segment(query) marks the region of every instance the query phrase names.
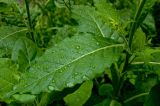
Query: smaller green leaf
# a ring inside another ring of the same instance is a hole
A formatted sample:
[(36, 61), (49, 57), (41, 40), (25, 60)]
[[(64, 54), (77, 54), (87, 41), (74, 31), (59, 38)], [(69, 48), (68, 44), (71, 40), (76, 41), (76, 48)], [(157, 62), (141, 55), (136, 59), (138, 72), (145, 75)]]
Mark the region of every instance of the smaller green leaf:
[(87, 81), (85, 82), (80, 86), (78, 90), (77, 89), (74, 93), (67, 95), (65, 98), (64, 96), (64, 100), (68, 106), (81, 106), (88, 100), (91, 95), (93, 84), (93, 82), (91, 81)]
[(144, 50), (140, 52), (136, 52), (135, 54), (136, 56), (133, 62), (141, 61), (145, 62), (154, 61), (159, 62), (160, 60), (159, 58), (156, 58), (159, 56), (160, 52), (160, 48), (145, 48)]
[(105, 95), (111, 97), (113, 92), (113, 88), (111, 84), (104, 84), (100, 86), (99, 89), (99, 95), (104, 96)]
[(27, 66), (30, 65), (31, 62), (35, 57), (37, 51), (36, 49), (36, 45), (30, 40), (24, 37), (23, 37), (19, 39), (18, 39), (15, 44), (13, 49), (12, 56), (13, 57), (11, 57), (13, 61), (17, 62), (19, 65), (19, 69), (22, 70), (26, 70)]
[[(72, 13), (73, 11), (72, 17), (77, 20), (79, 25), (78, 26), (79, 32), (87, 33), (91, 33), (97, 35), (102, 36), (104, 37), (114, 39), (112, 40), (122, 42), (123, 40), (119, 35), (116, 30), (112, 30), (112, 26), (110, 27), (108, 22), (105, 22), (106, 19), (104, 20), (101, 15), (103, 14), (98, 14), (102, 12), (101, 11), (97, 11), (97, 9), (93, 7), (81, 5), (76, 5), (74, 6), (73, 7)], [(112, 22), (115, 26), (116, 26), (114, 22)], [(106, 14), (105, 12), (103, 15)], [(107, 11), (104, 9), (103, 9), (103, 10)], [(109, 22), (111, 22), (110, 19)]]
[(156, 36), (156, 30), (155, 25), (155, 21), (152, 15), (153, 14), (148, 14), (143, 23), (141, 27), (142, 27), (142, 28), (145, 32), (148, 37), (152, 37)]
[(137, 32), (136, 30), (135, 34), (133, 38), (132, 47), (131, 46), (132, 51), (139, 51), (143, 50), (145, 46), (146, 38), (145, 34), (141, 29), (137, 29)]
[(158, 84), (154, 86), (151, 90), (149, 94), (149, 96), (145, 103), (145, 106), (160, 106), (160, 84)]
[(21, 103), (30, 103), (34, 101), (36, 97), (35, 95), (27, 94), (17, 94), (13, 95), (13, 98), (17, 101)]

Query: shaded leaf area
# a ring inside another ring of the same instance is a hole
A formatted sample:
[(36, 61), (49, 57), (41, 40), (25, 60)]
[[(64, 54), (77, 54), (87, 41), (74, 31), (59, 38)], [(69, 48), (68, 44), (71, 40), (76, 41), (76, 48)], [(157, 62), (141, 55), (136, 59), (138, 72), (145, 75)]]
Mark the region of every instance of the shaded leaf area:
[(149, 47), (145, 47), (140, 51), (135, 52), (133, 56), (134, 56), (133, 60), (131, 64), (141, 64), (146, 63), (157, 62), (156, 65), (159, 61), (160, 63), (160, 57), (159, 59), (160, 55), (159, 57), (160, 52), (160, 48), (158, 47), (153, 48)]
[[(133, 84), (135, 84), (135, 80), (133, 79), (137, 79), (138, 84), (143, 82), (144, 84), (146, 87), (142, 90), (147, 89), (148, 92), (152, 86), (156, 84), (160, 77), (160, 60), (159, 56), (160, 52), (159, 48), (146, 48), (146, 49), (140, 52), (137, 52), (135, 55), (135, 57), (133, 61), (128, 68), (129, 72), (128, 70), (128, 74), (129, 76), (127, 77), (131, 78), (132, 85)], [(140, 87), (142, 85), (144, 85), (142, 84), (137, 85)], [(146, 82), (148, 83), (148, 87), (147, 84), (145, 85), (145, 81)], [(149, 81), (151, 81), (151, 82), (147, 82)]]
[[(125, 90), (123, 94), (124, 99), (131, 98), (133, 97), (134, 99), (125, 104), (125, 106), (130, 106), (130, 104), (136, 105), (137, 103), (142, 104), (145, 102), (148, 96), (147, 93), (148, 94), (152, 87), (159, 83), (160, 75), (160, 66), (159, 62), (152, 61), (157, 59), (152, 55), (158, 53), (159, 55), (159, 50), (149, 49), (147, 49), (148, 53), (146, 51), (141, 58), (139, 56), (138, 59), (134, 59), (137, 61), (138, 60), (144, 61), (142, 62), (135, 62), (135, 61), (130, 65), (127, 70), (128, 70), (127, 75), (126, 73), (126, 78), (129, 83), (127, 82), (128, 87), (124, 89), (130, 89), (126, 92)], [(141, 96), (134, 98), (134, 95), (140, 95), (143, 94), (147, 94), (145, 95)], [(144, 58), (146, 52), (146, 61)]]
[(149, 94), (148, 98), (145, 103), (144, 106), (160, 106), (160, 100), (159, 102), (160, 94), (160, 89), (159, 91), (160, 87), (160, 84), (159, 83), (157, 84), (153, 87), (152, 88)]
[(21, 37), (24, 37), (25, 35), (25, 33), (27, 29), (22, 28), (13, 26), (4, 26), (0, 27), (0, 51), (5, 51), (1, 53), (4, 53), (0, 55), (2, 55), (6, 53), (7, 54), (11, 54), (12, 51), (15, 43), (17, 40), (18, 39)]
[[(104, 12), (105, 8), (103, 11), (102, 9), (101, 11), (102, 8), (98, 8), (98, 11), (95, 7), (86, 6), (82, 5), (74, 5), (72, 11), (73, 12), (72, 17), (77, 20), (79, 25), (78, 24), (79, 32), (85, 32), (90, 33), (101, 36), (108, 38), (110, 38), (116, 41), (118, 41), (122, 42), (123, 40), (120, 36), (119, 38), (118, 32), (116, 30), (112, 30), (115, 29), (112, 27), (116, 27), (117, 24), (118, 26), (117, 20), (111, 19), (114, 18), (114, 15), (110, 15), (108, 12), (105, 12), (106, 13), (108, 13), (106, 17), (105, 15), (104, 17), (104, 13), (103, 13), (101, 14), (102, 11)], [(110, 8), (108, 8), (114, 10), (110, 5)], [(105, 18), (108, 16), (110, 16), (111, 17)], [(101, 6), (100, 4), (97, 6)], [(107, 22), (110, 21), (110, 23)], [(106, 5), (107, 7), (107, 2)], [(100, 12), (99, 10), (100, 9)], [(115, 22), (112, 22), (113, 21)]]
[[(132, 95), (146, 94), (150, 91), (152, 87), (159, 83), (160, 73), (160, 66), (159, 55), (160, 53), (159, 48), (146, 48), (143, 50), (140, 51), (142, 52), (138, 52), (134, 53), (136, 54), (134, 59), (130, 65), (129, 66), (127, 70), (126, 76), (125, 79), (129, 82), (126, 82), (127, 86), (129, 87), (126, 88), (122, 88), (124, 89), (123, 94), (124, 99), (135, 97)], [(145, 96), (141, 96), (134, 99), (125, 104), (125, 106), (130, 106), (130, 104), (136, 105), (137, 103), (144, 104), (144, 102), (147, 98), (147, 95), (143, 95)], [(125, 89), (130, 89), (127, 91), (125, 91)]]
[(37, 51), (36, 45), (30, 40), (24, 37), (22, 37), (18, 39), (15, 44), (13, 50), (11, 58), (13, 61), (19, 64), (19, 70), (24, 71), (26, 70), (27, 66), (31, 65), (31, 61), (35, 58)]
[(6, 93), (12, 91), (14, 89), (13, 86), (18, 83), (18, 82), (20, 78), (20, 73), (16, 70), (18, 69), (15, 64), (13, 64), (11, 60), (6, 58), (0, 58), (0, 82), (1, 80), (0, 87), (0, 100), (3, 101), (9, 102), (11, 100), (6, 98)]
[(64, 100), (68, 106), (76, 106), (74, 105), (78, 106), (81, 106), (88, 100), (91, 95), (92, 91), (93, 83), (92, 81), (87, 81), (83, 83), (78, 89), (78, 90), (75, 91), (75, 92), (64, 97)]
[(89, 80), (94, 78), (105, 70), (105, 68), (110, 67), (113, 62), (118, 60), (118, 58), (121, 52), (123, 45), (124, 44), (114, 44), (112, 40), (108, 40), (105, 38), (99, 36), (95, 36), (87, 34), (83, 34), (85, 35), (78, 35), (71, 38), (67, 38), (62, 42), (51, 48), (47, 50), (43, 56), (36, 60), (35, 65), (34, 63), (28, 71), (28, 72), (24, 73), (21, 78), (20, 84), (16, 85), (15, 87), (15, 91), (9, 93), (8, 95), (16, 93), (25, 93), (30, 92), (33, 94), (37, 94), (44, 91), (48, 91), (47, 92), (55, 90), (60, 91), (67, 87), (71, 87), (75, 85), (84, 81)]

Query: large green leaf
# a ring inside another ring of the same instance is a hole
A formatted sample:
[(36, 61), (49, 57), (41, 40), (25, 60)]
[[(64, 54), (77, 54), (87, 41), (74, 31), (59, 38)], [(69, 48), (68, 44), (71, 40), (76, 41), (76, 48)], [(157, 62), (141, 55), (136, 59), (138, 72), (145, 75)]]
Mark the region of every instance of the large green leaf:
[(85, 82), (80, 86), (78, 90), (77, 89), (74, 93), (67, 95), (65, 98), (64, 96), (64, 100), (68, 106), (83, 106), (84, 103), (88, 100), (91, 95), (92, 91), (93, 83), (92, 81), (87, 81)]
[(8, 101), (9, 103), (9, 99), (5, 98), (7, 93), (8, 92), (14, 89), (13, 86), (19, 81), (20, 77), (19, 72), (18, 73), (16, 65), (12, 64), (11, 60), (6, 58), (0, 58), (0, 102), (1, 100), (4, 101)]
[(35, 64), (31, 66), (31, 67), (21, 78), (20, 84), (17, 85), (15, 91), (10, 93), (9, 95), (18, 92), (23, 93), (30, 92), (33, 94), (37, 94), (43, 91), (47, 91), (59, 90), (59, 91), (67, 87), (71, 87), (75, 85), (76, 84), (81, 83), (84, 81), (92, 79), (103, 72), (105, 72), (104, 71), (106, 67), (110, 67), (113, 62), (117, 60), (121, 52), (123, 45), (124, 44), (113, 44), (113, 42), (112, 41), (102, 37), (85, 34), (86, 35), (78, 35), (71, 38), (68, 38), (54, 47), (51, 48), (47, 50), (43, 56), (36, 60)]
[(113, 39), (117, 41), (122, 41), (121, 37), (119, 37), (118, 32), (114, 30), (113, 31), (111, 27), (109, 27), (109, 24), (111, 24), (104, 21), (106, 20), (103, 20), (99, 14), (100, 11), (98, 11), (93, 7), (86, 6), (82, 5), (75, 5), (74, 7), (73, 5), (72, 13), (73, 11), (72, 17), (77, 20), (79, 25), (78, 26), (80, 32), (82, 32), (93, 33), (93, 34), (109, 38)]

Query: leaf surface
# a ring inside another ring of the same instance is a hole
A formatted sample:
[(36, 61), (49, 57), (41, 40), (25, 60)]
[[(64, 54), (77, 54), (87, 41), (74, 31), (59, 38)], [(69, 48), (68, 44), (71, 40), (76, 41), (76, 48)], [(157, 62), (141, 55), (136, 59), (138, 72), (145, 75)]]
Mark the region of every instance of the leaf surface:
[(73, 5), (72, 13), (73, 11), (72, 17), (77, 20), (79, 25), (78, 26), (80, 32), (90, 33), (101, 36), (108, 38), (114, 39), (116, 41), (122, 41), (122, 40), (119, 36), (117, 32), (117, 31), (111, 29), (113, 28), (109, 26), (109, 23), (108, 23), (103, 19), (101, 15), (103, 15), (98, 13), (102, 11), (98, 11), (93, 7), (86, 6), (80, 5), (75, 5), (74, 7)]
[(76, 84), (81, 83), (84, 81), (92, 79), (103, 72), (104, 72), (105, 68), (110, 67), (112, 63), (112, 62), (117, 61), (123, 46), (123, 44), (114, 44), (110, 41), (105, 38), (99, 36), (95, 36), (87, 34), (83, 35), (80, 35), (65, 39), (65, 40), (54, 47), (51, 48), (47, 50), (43, 56), (36, 60), (35, 64), (31, 66), (31, 67), (22, 77), (21, 81), (19, 85), (17, 85), (17, 89), (13, 92), (11, 92), (11, 94), (17, 92), (23, 93), (30, 92), (33, 94), (37, 94), (43, 91), (47, 91), (47, 92), (51, 91), (56, 90), (60, 91), (67, 87), (71, 87), (75, 85)]

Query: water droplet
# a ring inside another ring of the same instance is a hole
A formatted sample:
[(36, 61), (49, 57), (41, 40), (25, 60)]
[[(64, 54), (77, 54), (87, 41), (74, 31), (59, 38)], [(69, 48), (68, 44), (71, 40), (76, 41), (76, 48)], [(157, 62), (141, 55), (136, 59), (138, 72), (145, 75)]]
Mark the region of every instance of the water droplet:
[(16, 90), (17, 88), (17, 86), (13, 86), (13, 90)]
[(92, 69), (95, 69), (97, 67), (93, 66), (92, 65)]
[(98, 45), (99, 45), (99, 42), (95, 43)]
[(66, 84), (68, 85), (66, 86), (71, 87), (75, 85), (71, 82), (70, 82)]
[(68, 67), (64, 67), (65, 71), (67, 68)]
[(80, 46), (76, 46), (76, 49), (80, 49)]
[(61, 58), (64, 58), (63, 54), (62, 56), (61, 54)]
[(75, 75), (78, 75), (78, 73), (75, 73)]
[(55, 80), (53, 80), (52, 83), (55, 83)]
[(84, 80), (88, 80), (89, 78), (85, 75), (81, 78)]
[(14, 73), (14, 78), (17, 80), (21, 79), (20, 78), (20, 76), (15, 74)]
[(148, 74), (146, 74), (145, 76), (147, 79), (148, 75)]
[(64, 72), (62, 71), (64, 70), (60, 70), (60, 73)]
[(48, 89), (52, 91), (53, 89), (54, 91), (54, 87), (52, 86), (48, 86)]

